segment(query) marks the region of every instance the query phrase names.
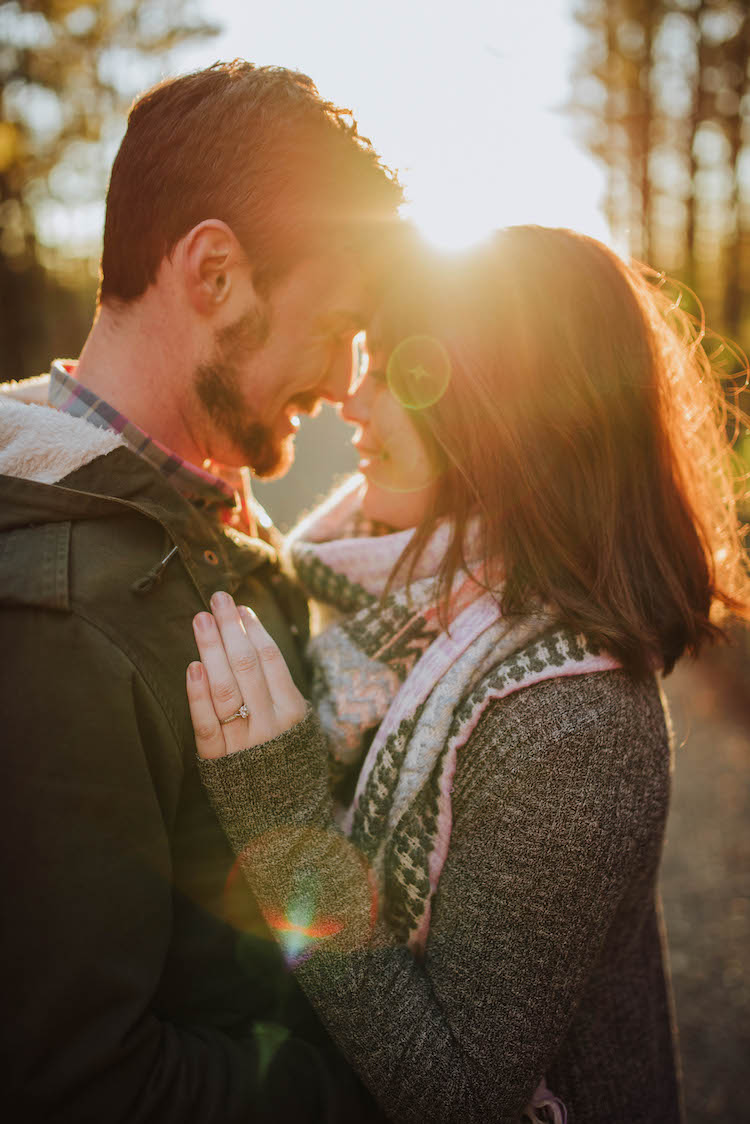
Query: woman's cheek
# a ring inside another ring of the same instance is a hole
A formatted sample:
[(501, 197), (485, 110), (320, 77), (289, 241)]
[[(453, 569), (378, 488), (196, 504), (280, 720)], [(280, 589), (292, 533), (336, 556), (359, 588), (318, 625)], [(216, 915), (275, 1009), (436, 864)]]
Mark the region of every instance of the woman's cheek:
[(435, 467), (424, 443), (410, 416), (402, 408), (398, 426), (394, 426), (390, 458), (393, 486), (405, 492), (413, 492), (420, 491), (434, 481), (436, 474)]

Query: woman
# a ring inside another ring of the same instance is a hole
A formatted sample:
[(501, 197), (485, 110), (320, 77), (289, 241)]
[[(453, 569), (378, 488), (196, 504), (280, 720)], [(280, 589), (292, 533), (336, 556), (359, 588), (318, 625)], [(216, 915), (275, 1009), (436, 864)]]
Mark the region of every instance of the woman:
[[(512, 228), (452, 265), (417, 259), (401, 269), (367, 343), (372, 367), (343, 410), (360, 428), (361, 474), (296, 529), (290, 551), (298, 576), (321, 613), (312, 649), (315, 710), (308, 710), (257, 617), (220, 594), (194, 624), (201, 661), (188, 668), (188, 690), (203, 778), (219, 817), (303, 988), (389, 1118), (396, 1121), (552, 1121), (573, 1124), (671, 1124), (682, 1119), (656, 882), (669, 796), (670, 746), (656, 675), (718, 635), (717, 610), (747, 611), (748, 601), (719, 392), (700, 347), (679, 334), (688, 321), (661, 294), (602, 245), (564, 230)], [(334, 811), (327, 777), (326, 748), (342, 810)]]

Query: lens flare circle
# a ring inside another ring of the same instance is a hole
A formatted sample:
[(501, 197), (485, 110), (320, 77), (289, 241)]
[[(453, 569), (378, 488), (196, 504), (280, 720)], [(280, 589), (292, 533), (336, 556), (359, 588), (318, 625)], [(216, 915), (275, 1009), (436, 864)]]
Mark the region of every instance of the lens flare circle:
[[(343, 939), (343, 948), (364, 947), (369, 941), (376, 914), (376, 889), (368, 863), (351, 841), (333, 830), (310, 825), (282, 825), (254, 838), (244, 849), (237, 863), (251, 881), (255, 898), (260, 906), (264, 921), (288, 965), (295, 966), (311, 955), (317, 948), (338, 937)], [(227, 890), (237, 877), (234, 870), (228, 880)]]
[(416, 411), (432, 406), (442, 398), (450, 382), (452, 370), (451, 363), (447, 350), (440, 340), (430, 335), (415, 335), (404, 338), (392, 351), (386, 367), (386, 375), (389, 388), (396, 399), (404, 408)]
[(375, 463), (362, 472), (364, 476), (383, 491), (396, 495), (410, 496), (417, 493), (439, 481), (445, 471), (443, 467), (435, 465), (429, 474), (422, 472), (410, 479), (406, 478), (402, 479), (395, 476), (390, 470), (390, 462), (386, 452), (386, 458), (379, 463)]

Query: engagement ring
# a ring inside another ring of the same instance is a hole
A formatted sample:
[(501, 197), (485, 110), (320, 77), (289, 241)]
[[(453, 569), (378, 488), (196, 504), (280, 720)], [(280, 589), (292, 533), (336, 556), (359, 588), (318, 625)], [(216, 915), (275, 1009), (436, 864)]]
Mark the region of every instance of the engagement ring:
[(246, 705), (243, 703), (240, 708), (228, 717), (220, 720), (220, 724), (224, 725), (233, 721), (238, 718), (249, 718), (250, 712)]

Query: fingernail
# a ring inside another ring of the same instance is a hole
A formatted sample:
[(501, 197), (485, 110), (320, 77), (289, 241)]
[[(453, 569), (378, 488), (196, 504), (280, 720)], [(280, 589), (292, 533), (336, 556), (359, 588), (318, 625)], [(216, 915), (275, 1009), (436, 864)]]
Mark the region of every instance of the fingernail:
[(211, 614), (206, 612), (201, 612), (194, 617), (194, 625), (200, 630), (205, 631), (212, 627), (213, 623), (213, 618)]
[(201, 662), (192, 662), (188, 668), (188, 674), (190, 679), (194, 681), (201, 680), (203, 671)]
[(252, 619), (257, 619), (257, 616), (253, 610), (249, 607), (245, 605), (239, 606), (239, 611), (244, 615)]
[(223, 591), (216, 591), (211, 598), (211, 604), (216, 608), (222, 607), (227, 608), (233, 604), (233, 599), (229, 594)]

